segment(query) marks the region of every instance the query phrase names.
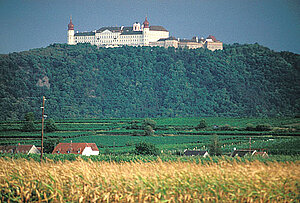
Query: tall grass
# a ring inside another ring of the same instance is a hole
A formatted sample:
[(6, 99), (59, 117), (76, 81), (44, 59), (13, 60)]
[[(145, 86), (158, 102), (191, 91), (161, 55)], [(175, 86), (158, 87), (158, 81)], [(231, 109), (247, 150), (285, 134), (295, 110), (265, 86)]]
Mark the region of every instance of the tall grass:
[(287, 202), (296, 201), (299, 197), (300, 161), (290, 162), (273, 162), (263, 163), (259, 161), (253, 161), (237, 162), (233, 160), (229, 161), (225, 159), (217, 163), (211, 162), (200, 164), (193, 162), (164, 162), (160, 160), (149, 162), (125, 162), (121, 163), (109, 162), (86, 162), (81, 159), (71, 162), (54, 162), (50, 161), (41, 163), (22, 159), (15, 159), (7, 160), (0, 158), (0, 202), (16, 201), (21, 202), (33, 201), (76, 202), (137, 202), (150, 201), (159, 202), (163, 201), (174, 202), (220, 201), (225, 202), (235, 201), (240, 202)]

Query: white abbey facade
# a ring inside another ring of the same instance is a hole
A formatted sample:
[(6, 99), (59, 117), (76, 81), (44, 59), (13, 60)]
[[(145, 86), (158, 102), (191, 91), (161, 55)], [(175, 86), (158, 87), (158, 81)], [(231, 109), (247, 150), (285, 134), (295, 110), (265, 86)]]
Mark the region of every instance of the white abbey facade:
[(127, 45), (130, 46), (148, 46), (152, 43), (156, 42), (160, 39), (169, 38), (169, 32), (164, 27), (160, 26), (150, 26), (146, 16), (145, 22), (141, 25), (139, 22), (134, 23), (132, 27), (123, 27), (125, 26), (117, 27), (103, 27), (97, 30), (90, 32), (74, 32), (74, 26), (71, 18), (68, 27), (68, 45), (74, 45), (80, 43), (89, 43), (93, 45), (96, 45), (100, 47), (115, 47)]

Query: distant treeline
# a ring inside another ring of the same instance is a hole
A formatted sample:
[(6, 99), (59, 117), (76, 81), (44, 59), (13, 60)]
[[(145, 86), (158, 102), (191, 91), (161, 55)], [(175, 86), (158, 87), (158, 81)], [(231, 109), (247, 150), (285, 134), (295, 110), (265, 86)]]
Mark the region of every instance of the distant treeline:
[(55, 44), (48, 47), (0, 56), (0, 120), (23, 119), (25, 113), (31, 111), (40, 117), (42, 96), (46, 96), (46, 114), (52, 118), (72, 118), (149, 117), (221, 116), (298, 116), (300, 111), (300, 55), (288, 52), (276, 52), (257, 44), (242, 45), (238, 44), (225, 45), (223, 50), (212, 52), (205, 49), (198, 49), (194, 50), (182, 49), (151, 47), (98, 48), (89, 44), (81, 44), (73, 46), (62, 44)]

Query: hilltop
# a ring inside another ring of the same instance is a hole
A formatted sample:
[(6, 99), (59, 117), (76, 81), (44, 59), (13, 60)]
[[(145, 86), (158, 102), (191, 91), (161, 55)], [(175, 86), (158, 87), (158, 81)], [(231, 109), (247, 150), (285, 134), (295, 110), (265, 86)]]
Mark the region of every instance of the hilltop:
[(64, 44), (54, 44), (44, 48), (35, 49), (23, 52), (0, 55), (0, 96), (1, 100), (0, 105), (1, 114), (0, 120), (13, 119), (22, 119), (26, 112), (32, 111), (40, 117), (41, 96), (46, 95), (46, 113), (53, 118), (153, 117), (217, 116), (292, 116), (299, 115), (300, 109), (300, 55), (289, 52), (275, 52), (258, 44), (242, 45), (238, 44), (224, 45), (224, 50), (212, 51), (204, 49), (182, 49), (151, 47), (98, 48), (88, 44), (81, 44), (73, 46)]

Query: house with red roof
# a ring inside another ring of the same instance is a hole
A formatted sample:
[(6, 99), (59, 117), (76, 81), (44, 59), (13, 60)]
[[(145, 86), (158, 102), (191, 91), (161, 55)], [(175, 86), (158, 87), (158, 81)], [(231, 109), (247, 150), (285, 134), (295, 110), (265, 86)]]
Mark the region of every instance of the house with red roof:
[(39, 149), (34, 145), (21, 145), (19, 144), (15, 146), (14, 145), (2, 146), (0, 146), (0, 152), (3, 153), (14, 153), (15, 155), (15, 153), (32, 154), (39, 154), (41, 153)]
[(96, 144), (94, 143), (74, 143), (70, 142), (72, 143), (59, 143), (55, 148), (52, 153), (53, 154), (78, 154), (88, 156), (93, 155), (97, 155), (99, 154), (99, 150)]

